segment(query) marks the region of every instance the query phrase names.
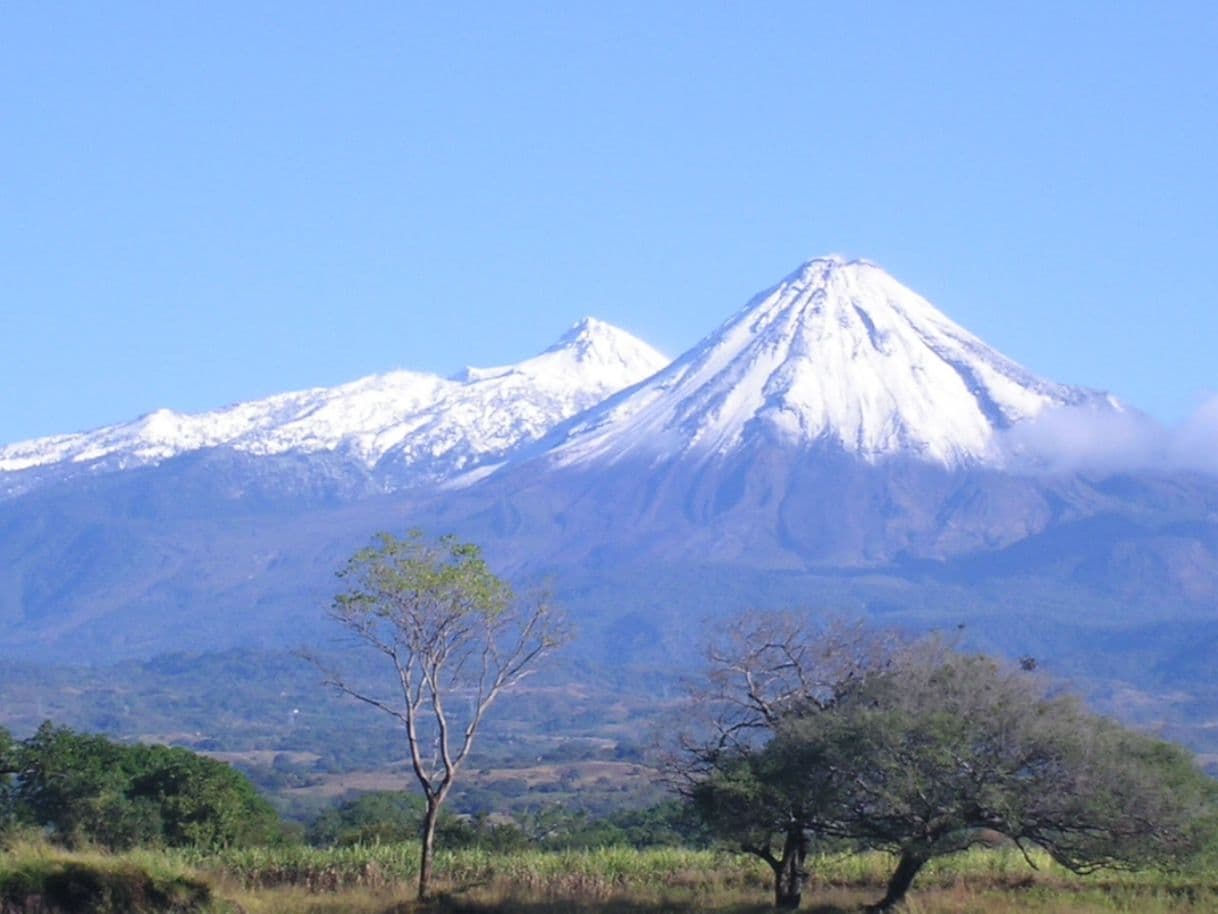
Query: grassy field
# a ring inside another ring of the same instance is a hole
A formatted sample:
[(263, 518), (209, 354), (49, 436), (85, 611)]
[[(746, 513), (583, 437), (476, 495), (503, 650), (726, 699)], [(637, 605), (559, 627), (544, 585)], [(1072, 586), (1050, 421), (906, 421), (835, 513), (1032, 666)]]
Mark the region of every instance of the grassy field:
[(114, 914), (227, 914), (237, 909), (215, 896), (209, 878), (179, 858), (152, 850), (116, 855), (93, 852), (69, 852), (40, 843), (20, 843), (0, 849), (0, 909), (5, 914)]
[[(0, 894), (16, 912), (21, 901), (64, 872), (75, 872), (81, 884), (95, 885), (80, 875), (85, 870), (106, 874), (104, 891), (96, 889), (90, 912), (244, 912), (248, 914), (406, 914), (426, 910), (446, 914), (560, 914), (651, 914), (701, 911), (740, 914), (769, 911), (770, 878), (766, 867), (748, 856), (709, 851), (608, 849), (591, 851), (494, 854), (479, 851), (441, 852), (437, 860), (437, 900), (424, 908), (410, 901), (418, 850), (411, 844), (322, 851), (295, 847), (210, 854), (146, 851), (123, 855), (73, 854), (27, 843), (0, 855)], [(1039, 857), (1035, 871), (1014, 851), (975, 851), (933, 863), (918, 877), (907, 910), (910, 914), (1113, 914), (1214, 914), (1218, 909), (1218, 872), (1136, 873), (1075, 877)], [(813, 914), (851, 914), (880, 895), (891, 861), (881, 854), (823, 856), (809, 862), (813, 877), (803, 908)]]

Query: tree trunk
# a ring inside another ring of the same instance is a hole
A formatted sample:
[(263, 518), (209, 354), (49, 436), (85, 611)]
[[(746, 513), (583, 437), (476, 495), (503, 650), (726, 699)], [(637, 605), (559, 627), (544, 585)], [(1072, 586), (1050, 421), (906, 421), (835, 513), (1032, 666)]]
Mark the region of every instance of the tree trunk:
[(802, 830), (793, 828), (787, 834), (784, 844), (781, 860), (771, 864), (775, 875), (775, 908), (787, 910), (794, 910), (799, 908), (802, 896), (802, 890), (807, 877), (804, 867), (807, 851), (807, 839)]
[(868, 907), (869, 912), (887, 912), (892, 910), (902, 903), (915, 877), (927, 860), (925, 856), (905, 851), (901, 856), (896, 869), (889, 881), (885, 897), (880, 901)]
[(432, 863), (434, 847), (434, 838), (440, 802), (429, 796), (422, 824), (421, 847), (418, 887), (418, 901), (425, 901), (428, 896), (432, 872)]

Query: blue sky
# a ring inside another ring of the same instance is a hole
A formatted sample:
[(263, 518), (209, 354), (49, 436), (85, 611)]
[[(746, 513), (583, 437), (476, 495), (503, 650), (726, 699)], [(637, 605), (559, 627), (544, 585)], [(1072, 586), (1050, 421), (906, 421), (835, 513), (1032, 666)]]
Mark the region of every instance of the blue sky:
[(271, 3), (6, 4), (0, 60), (0, 442), (92, 427), (165, 406), (187, 411), (401, 367), (442, 372), (528, 357), (586, 313), (623, 326), (675, 356), (747, 300), (809, 257), (833, 251), (874, 260), (1005, 353), (1052, 379), (1104, 388), (1172, 423), (1218, 387), (1218, 293), (1218, 10), (1212, 3), (1113, 3), (1097, 3)]

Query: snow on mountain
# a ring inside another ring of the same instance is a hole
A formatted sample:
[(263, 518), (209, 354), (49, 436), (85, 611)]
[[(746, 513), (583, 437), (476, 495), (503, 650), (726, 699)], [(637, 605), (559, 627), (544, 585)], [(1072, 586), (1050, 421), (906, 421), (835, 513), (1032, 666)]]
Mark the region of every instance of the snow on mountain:
[(729, 454), (746, 442), (769, 441), (803, 446), (827, 442), (870, 462), (898, 454), (949, 467), (1003, 461), (998, 434), (1053, 407), (1087, 405), (1104, 410), (1122, 409), (1116, 401), (1100, 393), (1044, 381), (986, 345), (878, 267), (866, 261), (828, 257), (809, 261), (768, 291), (763, 292), (697, 346), (650, 379), (558, 429), (547, 459), (559, 466), (618, 462), (628, 457), (653, 462), (679, 456), (696, 459)]
[(0, 448), (0, 473), (68, 468), (108, 471), (147, 465), (199, 449), (223, 446), (254, 455), (339, 452), (371, 468), (385, 461), (433, 480), (499, 457), (520, 444), (539, 438), (556, 424), (657, 371), (669, 361), (644, 342), (604, 322), (588, 318), (574, 325), (557, 343), (539, 355), (516, 364), (490, 369), (469, 368), (454, 378), (404, 371), (371, 376), (344, 385), (283, 394), (190, 416), (162, 408), (131, 422), (86, 432), (35, 439)]
[(487, 369), (467, 368), (448, 381), (455, 391), (413, 416), (410, 428), (379, 458), (386, 462), (415, 467), (435, 479), (446, 478), (479, 465), (485, 473), (493, 462), (525, 443), (537, 440), (562, 421), (596, 405), (613, 394), (648, 377), (667, 364), (669, 359), (642, 341), (602, 321), (587, 317), (573, 326), (555, 344), (537, 356), (513, 365)]

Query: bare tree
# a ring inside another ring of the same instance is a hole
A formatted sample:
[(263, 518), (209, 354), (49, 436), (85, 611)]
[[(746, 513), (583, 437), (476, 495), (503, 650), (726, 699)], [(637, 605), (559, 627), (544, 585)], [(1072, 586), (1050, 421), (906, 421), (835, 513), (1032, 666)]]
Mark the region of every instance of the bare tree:
[(843, 830), (827, 815), (833, 807), (822, 796), (832, 788), (833, 771), (810, 763), (795, 771), (767, 748), (785, 721), (832, 708), (889, 663), (896, 641), (891, 636), (879, 635), (859, 625), (788, 613), (750, 613), (735, 620), (709, 648), (706, 681), (692, 685), (683, 713), (687, 724), (677, 730), (677, 745), (663, 759), (661, 769), (670, 787), (688, 799), (712, 831), (766, 862), (773, 870), (776, 907), (797, 909), (808, 874), (804, 870), (811, 836), (839, 836)]
[(339, 574), (347, 589), (335, 598), (330, 614), (363, 644), (385, 657), (397, 677), (390, 698), (326, 668), (326, 684), (395, 718), (404, 727), (411, 765), (426, 800), (417, 897), (424, 900), (429, 893), (437, 817), (471, 748), (483, 717), (498, 696), (518, 685), (564, 638), (564, 633), (547, 600), (524, 604), (515, 599), (508, 585), (488, 569), (477, 546), (446, 536), (433, 540), (414, 530), (404, 538), (379, 533), (373, 545), (356, 553)]

